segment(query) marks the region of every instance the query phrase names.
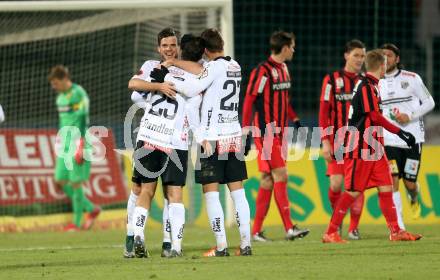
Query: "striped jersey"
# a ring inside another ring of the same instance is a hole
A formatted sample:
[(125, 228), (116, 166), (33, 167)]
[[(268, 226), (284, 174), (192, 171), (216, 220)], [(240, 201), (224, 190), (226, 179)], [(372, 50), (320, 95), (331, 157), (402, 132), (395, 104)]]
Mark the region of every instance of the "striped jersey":
[[(276, 136), (280, 136), (284, 132), (284, 128), (288, 126), (288, 114), (290, 106), (289, 101), (289, 92), (291, 88), (291, 78), (286, 64), (276, 62), (270, 56), (268, 59), (257, 66), (251, 73), (247, 89), (246, 95), (251, 95), (256, 96), (255, 105), (255, 113), (253, 123), (260, 130), (262, 134), (267, 133), (272, 133)], [(265, 131), (266, 127), (272, 131)]]

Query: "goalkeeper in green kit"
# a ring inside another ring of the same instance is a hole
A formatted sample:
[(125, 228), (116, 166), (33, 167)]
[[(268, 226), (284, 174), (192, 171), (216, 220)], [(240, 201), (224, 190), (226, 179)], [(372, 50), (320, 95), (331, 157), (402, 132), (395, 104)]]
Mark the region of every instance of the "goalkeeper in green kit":
[[(52, 68), (49, 74), (48, 79), (52, 88), (58, 93), (56, 104), (59, 116), (59, 129), (56, 142), (56, 153), (55, 182), (58, 187), (62, 189), (71, 201), (73, 210), (73, 223), (68, 224), (64, 229), (66, 231), (78, 231), (81, 229), (90, 229), (102, 209), (98, 206), (94, 205), (85, 195), (82, 186), (84, 182), (88, 181), (90, 174), (91, 163), (86, 153), (90, 148), (86, 142), (86, 133), (89, 121), (89, 100), (86, 91), (79, 85), (72, 82), (67, 68), (61, 65), (57, 65)], [(81, 225), (83, 211), (87, 213), (84, 223)]]

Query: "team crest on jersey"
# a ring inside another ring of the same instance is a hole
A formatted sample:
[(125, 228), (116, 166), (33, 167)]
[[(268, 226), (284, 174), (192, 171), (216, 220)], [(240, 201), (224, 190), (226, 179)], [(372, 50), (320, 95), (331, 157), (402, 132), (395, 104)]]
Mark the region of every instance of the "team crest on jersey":
[(401, 84), (401, 88), (404, 89), (408, 88), (409, 84), (407, 81), (402, 81)]
[(275, 80), (279, 79), (278, 78), (278, 74), (277, 70), (273, 68), (272, 71), (272, 75)]
[(336, 81), (336, 87), (339, 89), (343, 87), (344, 86), (344, 82), (342, 78), (340, 76)]

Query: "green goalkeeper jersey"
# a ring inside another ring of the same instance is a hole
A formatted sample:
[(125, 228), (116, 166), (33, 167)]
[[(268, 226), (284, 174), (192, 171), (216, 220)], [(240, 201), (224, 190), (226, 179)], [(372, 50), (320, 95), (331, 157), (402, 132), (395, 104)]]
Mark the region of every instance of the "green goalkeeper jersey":
[(68, 127), (66, 126), (74, 127), (78, 128), (81, 134), (81, 137), (84, 137), (89, 124), (89, 99), (87, 94), (85, 90), (79, 85), (73, 83), (71, 88), (64, 92), (58, 94), (56, 102), (57, 107), (59, 115), (59, 128)]

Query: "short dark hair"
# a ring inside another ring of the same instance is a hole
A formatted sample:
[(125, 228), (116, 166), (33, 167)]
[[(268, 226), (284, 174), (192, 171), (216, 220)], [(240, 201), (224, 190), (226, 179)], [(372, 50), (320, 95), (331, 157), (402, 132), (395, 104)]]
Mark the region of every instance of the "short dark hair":
[(66, 78), (70, 79), (70, 74), (68, 68), (63, 65), (56, 65), (51, 68), (51, 69), (48, 76), (48, 80), (51, 81), (55, 79), (62, 80)]
[(270, 50), (275, 54), (279, 54), (284, 46), (290, 46), (295, 39), (295, 37), (294, 33), (291, 33), (283, 31), (277, 31), (273, 33), (272, 34), (270, 38)]
[(365, 44), (361, 41), (357, 39), (354, 39), (349, 41), (345, 44), (344, 53), (349, 53), (353, 50), (357, 48), (364, 49), (366, 48)]
[(211, 52), (220, 52), (224, 50), (224, 42), (220, 33), (217, 29), (213, 28), (210, 28), (203, 31), (200, 37), (204, 40), (205, 46), (206, 49)]
[(376, 71), (385, 61), (385, 57), (381, 49), (373, 49), (375, 50), (368, 51), (366, 55), (365, 64), (366, 70), (371, 72), (372, 71)]
[(201, 37), (197, 37), (191, 34), (184, 34), (181, 40), (181, 48), (182, 54), (181, 52), (182, 58), (183, 60), (187, 60), (195, 62), (199, 61), (202, 57), (204, 52), (205, 46), (204, 41)]
[(157, 43), (159, 47), (161, 43), (161, 40), (164, 38), (175, 36), (177, 39), (177, 41), (178, 45), (180, 41), (180, 33), (172, 28), (171, 27), (167, 27), (159, 32), (157, 36)]

